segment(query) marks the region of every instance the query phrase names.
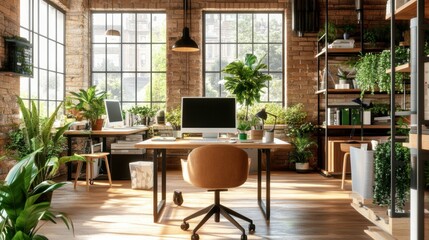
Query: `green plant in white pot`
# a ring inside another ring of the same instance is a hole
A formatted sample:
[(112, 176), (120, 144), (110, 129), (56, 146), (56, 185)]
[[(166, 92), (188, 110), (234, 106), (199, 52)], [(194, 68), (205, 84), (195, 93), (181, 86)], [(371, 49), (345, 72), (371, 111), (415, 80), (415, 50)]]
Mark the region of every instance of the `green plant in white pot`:
[(246, 119), (248, 119), (248, 114), (249, 106), (251, 106), (255, 103), (260, 102), (261, 94), (264, 93), (263, 89), (267, 87), (266, 82), (272, 79), (271, 75), (264, 73), (260, 70), (269, 68), (266, 64), (261, 62), (265, 56), (258, 61), (256, 56), (252, 54), (246, 54), (244, 61), (238, 60), (231, 62), (221, 71), (230, 75), (225, 76), (224, 79), (225, 89), (231, 94), (235, 96), (237, 100), (241, 105), (246, 107)]
[(315, 128), (312, 123), (303, 123), (300, 127), (296, 129), (292, 138), (291, 141), (293, 148), (289, 156), (289, 160), (294, 163), (296, 168), (297, 172), (303, 171), (307, 171), (310, 169), (309, 162), (313, 157), (314, 155), (313, 151), (317, 144), (315, 140), (313, 135)]

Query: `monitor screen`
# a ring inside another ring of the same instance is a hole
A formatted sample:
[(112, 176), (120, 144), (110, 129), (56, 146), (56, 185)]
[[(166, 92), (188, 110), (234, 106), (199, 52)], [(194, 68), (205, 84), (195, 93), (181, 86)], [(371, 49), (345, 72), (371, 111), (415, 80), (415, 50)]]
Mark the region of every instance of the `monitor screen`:
[(105, 100), (105, 106), (107, 117), (107, 127), (123, 127), (124, 125), (123, 117), (122, 114), (121, 105), (119, 101), (117, 100)]
[(222, 133), (236, 133), (236, 102), (235, 98), (205, 97), (182, 97), (182, 105), (181, 124), (182, 122), (181, 131), (184, 133), (203, 133), (203, 137), (217, 137), (217, 134)]

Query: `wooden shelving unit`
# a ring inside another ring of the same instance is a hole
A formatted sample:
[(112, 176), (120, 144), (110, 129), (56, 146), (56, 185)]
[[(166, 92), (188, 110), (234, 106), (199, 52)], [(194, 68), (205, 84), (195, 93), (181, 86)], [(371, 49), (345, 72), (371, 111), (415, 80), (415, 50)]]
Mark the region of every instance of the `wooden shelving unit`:
[[(363, 50), (360, 48), (328, 48), (328, 54), (333, 56), (335, 55), (340, 56), (354, 54), (360, 53)], [(326, 49), (322, 49), (319, 53), (316, 54), (315, 58), (321, 57), (322, 56), (326, 53)]]

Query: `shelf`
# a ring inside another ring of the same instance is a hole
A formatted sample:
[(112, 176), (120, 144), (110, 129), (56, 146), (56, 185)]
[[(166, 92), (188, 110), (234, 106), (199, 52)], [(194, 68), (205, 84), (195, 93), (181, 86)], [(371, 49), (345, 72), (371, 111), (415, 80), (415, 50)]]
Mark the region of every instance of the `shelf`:
[[(352, 129), (361, 129), (361, 125), (330, 125), (329, 124), (328, 129), (333, 130)], [(363, 125), (363, 129), (390, 129), (390, 125)], [(326, 129), (326, 126), (321, 126), (321, 128)]]
[[(349, 55), (353, 54), (357, 54), (361, 52), (363, 50), (360, 48), (328, 48), (328, 55), (339, 56)], [(317, 58), (325, 54), (326, 53), (326, 49), (324, 49), (316, 55), (315, 58)]]
[[(410, 63), (405, 63), (407, 64), (400, 65), (396, 67), (395, 68), (395, 72), (406, 73), (410, 73), (411, 71), (410, 67)], [(387, 69), (386, 72), (387, 73), (391, 73), (391, 69)]]
[[(361, 92), (361, 90), (359, 89), (328, 89), (328, 94), (360, 94)], [(326, 93), (326, 89), (322, 89), (315, 92), (317, 94), (322, 94)]]
[(17, 72), (5, 71), (0, 71), (0, 75), (4, 76), (15, 77), (30, 77), (30, 78), (33, 76), (23, 74), (15, 73)]
[[(395, 19), (398, 20), (409, 20), (417, 16), (417, 0), (410, 0), (410, 1), (404, 4), (400, 7), (396, 9), (395, 14)], [(429, 15), (429, 4), (425, 4), (425, 17), (427, 18)], [(389, 20), (391, 17), (391, 15), (387, 15), (389, 16), (386, 16), (386, 20)]]

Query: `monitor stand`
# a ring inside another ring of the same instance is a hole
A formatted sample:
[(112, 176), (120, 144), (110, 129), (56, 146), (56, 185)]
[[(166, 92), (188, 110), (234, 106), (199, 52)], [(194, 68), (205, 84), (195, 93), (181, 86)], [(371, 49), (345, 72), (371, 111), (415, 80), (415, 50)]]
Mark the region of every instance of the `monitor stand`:
[(213, 132), (203, 132), (202, 134), (202, 138), (205, 139), (217, 139), (219, 135), (219, 133)]

